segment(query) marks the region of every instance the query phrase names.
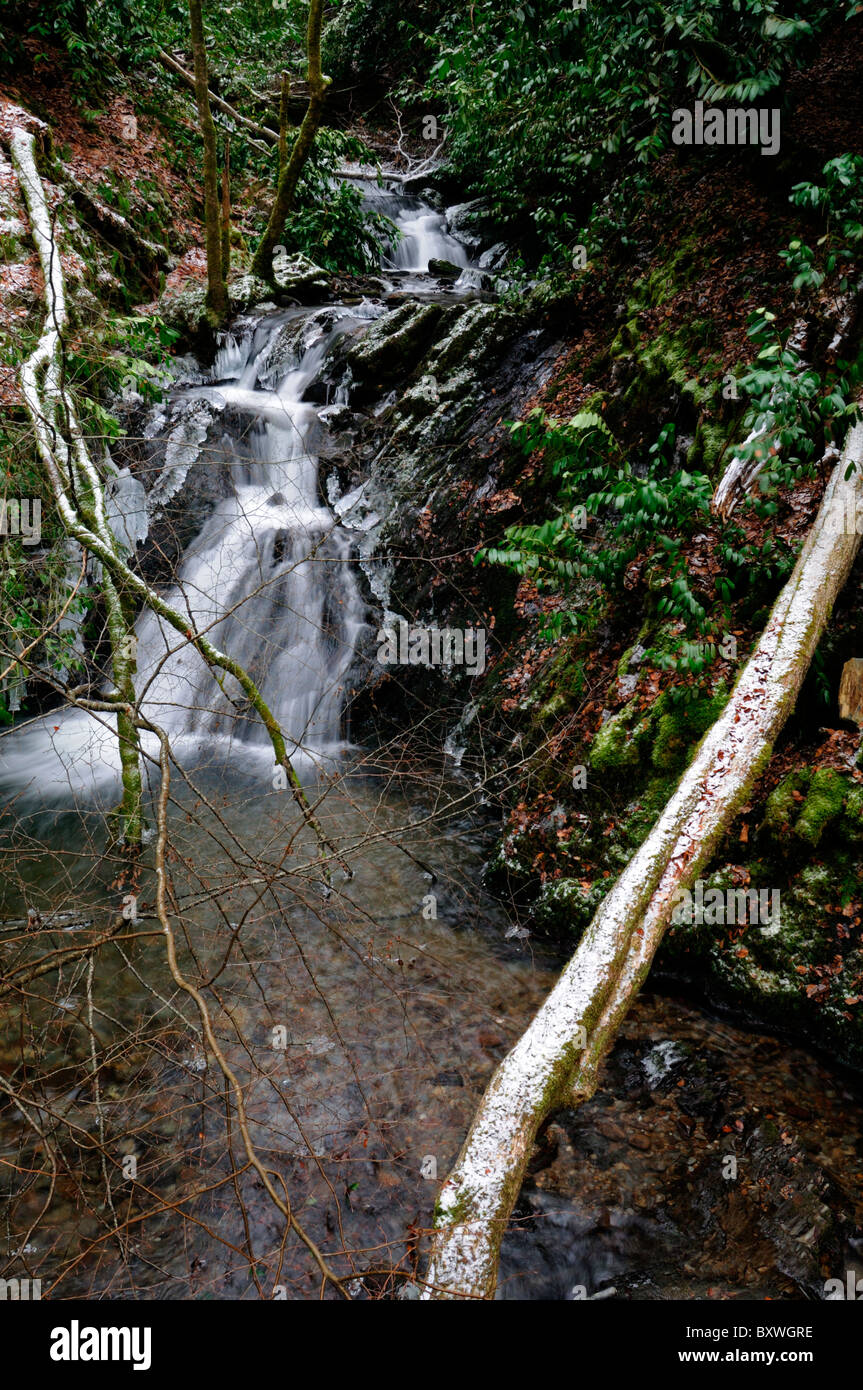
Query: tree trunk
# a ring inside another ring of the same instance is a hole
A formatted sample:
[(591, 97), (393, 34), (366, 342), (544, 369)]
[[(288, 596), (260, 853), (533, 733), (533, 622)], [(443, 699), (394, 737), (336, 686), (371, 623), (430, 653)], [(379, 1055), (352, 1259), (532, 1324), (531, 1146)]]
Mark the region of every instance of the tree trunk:
[(225, 134), (221, 194), (221, 267), (224, 280), (227, 284), (230, 268), (230, 240), (231, 230), (230, 215), (231, 205), (230, 182), (230, 138)]
[(272, 280), (272, 264), (273, 250), (282, 234), (286, 218), (292, 210), (297, 186), (321, 122), (329, 78), (322, 76), (320, 49), (323, 0), (310, 0), (307, 34), (308, 77), (310, 92), (308, 106), (288, 160), (281, 169), (273, 208), (265, 231), (252, 261), (251, 271), (265, 280)]
[(538, 1127), (554, 1106), (580, 1104), (595, 1091), (600, 1063), (647, 974), (680, 891), (691, 886), (769, 759), (774, 741), (790, 713), (812, 657), (857, 553), (860, 537), (844, 526), (842, 520), (863, 496), (863, 424), (854, 426), (793, 572), (779, 596), (766, 627), (721, 716), (703, 740), (689, 769), (648, 837), (601, 904), (574, 955), (548, 999), (492, 1078), (455, 1166), (440, 1192), (425, 1298), (493, 1297), (499, 1250)]
[(218, 190), (218, 164), (215, 129), (209, 103), (207, 62), (201, 0), (189, 0), (189, 10), (195, 81), (196, 100), (203, 144), (203, 180), (208, 287), (206, 305), (211, 324), (216, 327), (223, 322), (228, 312), (228, 300), (222, 263), (220, 214)]
[(287, 142), (288, 116), (290, 89), (290, 74), (283, 70), (280, 102), (278, 150), (279, 179), (281, 177), (287, 164)]
[[(107, 521), (103, 485), (88, 453), (73, 406), (62, 387), (62, 338), (68, 319), (62, 263), (53, 238), (50, 215), (36, 165), (33, 135), (16, 128), (10, 140), (10, 152), (29, 214), (33, 236), (44, 278), (48, 312), (38, 344), (21, 369), (22, 394), (33, 424), (36, 445), (50, 479), (56, 478), (64, 491), (67, 478), (83, 519), (103, 537), (113, 552), (115, 541)], [(119, 591), (109, 570), (104, 573), (104, 586), (116, 697), (118, 703), (118, 733), (123, 797), (118, 812), (118, 840), (135, 853), (140, 849), (143, 829), (142, 788), (137, 728), (119, 705), (134, 705), (134, 612)]]

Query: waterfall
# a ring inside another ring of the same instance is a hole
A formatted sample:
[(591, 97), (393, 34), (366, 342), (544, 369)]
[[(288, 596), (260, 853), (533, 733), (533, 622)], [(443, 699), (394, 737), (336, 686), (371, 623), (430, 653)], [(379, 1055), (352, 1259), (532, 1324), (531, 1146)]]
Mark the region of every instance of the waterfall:
[(401, 234), (401, 239), (396, 245), (392, 258), (394, 268), (414, 272), (427, 272), (430, 258), (444, 260), (461, 267), (469, 265), (465, 248), (448, 233), (444, 214), (426, 209), (415, 210), (409, 204), (398, 208), (393, 219)]
[(390, 219), (400, 233), (383, 257), (383, 268), (411, 273), (427, 274), (430, 259), (442, 260), (466, 269), (470, 263), (465, 247), (449, 230), (447, 212), (434, 210), (419, 198), (392, 187), (379, 184), (375, 175), (356, 174), (350, 180), (362, 193), (364, 202), (369, 209)]
[[(278, 367), (277, 341), (285, 328), (283, 321), (263, 332), (253, 326), (242, 338), (227, 338), (217, 355), (208, 383), (186, 391), (184, 400), (210, 401), (239, 426), (222, 434), (214, 459), (230, 469), (233, 493), (219, 502), (184, 554), (167, 601), (213, 642), (245, 666), (281, 725), (293, 757), (317, 765), (340, 748), (343, 684), (366, 615), (353, 564), (351, 535), (320, 500), (314, 443), (319, 424), (315, 407), (302, 399), (340, 329), (313, 333), (292, 370)], [(197, 651), (163, 620), (144, 610), (136, 625), (138, 676), (135, 684), (146, 716), (167, 732), (174, 752), (221, 761), (232, 756), (273, 763), (268, 734), (231, 676), (220, 687)], [(84, 711), (67, 709), (36, 720), (0, 740), (0, 790), (24, 802), (36, 799), (56, 805), (115, 790), (119, 775), (116, 736), (109, 717), (100, 722)], [(156, 751), (144, 736), (145, 750)]]
[[(316, 442), (323, 415), (304, 398), (338, 336), (384, 310), (365, 301), (357, 307), (296, 310), (242, 319), (222, 338), (209, 373), (191, 358), (185, 361), (185, 384), (170, 408), (157, 406), (149, 434), (163, 439), (164, 465), (148, 496), (151, 511), (171, 501), (202, 454), (231, 474), (231, 494), (218, 502), (183, 555), (167, 602), (246, 668), (283, 729), (292, 759), (310, 771), (340, 751), (344, 684), (365, 619), (344, 507), (336, 517), (319, 496)], [(143, 713), (168, 734), (174, 752), (184, 764), (229, 759), (272, 767), (272, 751), (266, 731), (231, 676), (219, 683), (192, 646), (164, 621), (145, 610), (137, 619), (137, 690)], [(116, 797), (121, 774), (113, 719), (68, 707), (30, 721), (0, 737), (0, 802), (73, 808), (89, 800)], [(466, 268), (458, 287), (470, 292), (470, 262), (464, 245), (449, 232), (447, 214), (412, 196), (358, 173), (353, 178), (368, 206), (390, 218), (402, 235), (383, 255), (383, 270), (426, 275), (431, 257)], [(147, 531), (119, 505), (126, 492), (143, 492), (136, 480), (125, 479), (117, 491), (116, 520), (127, 550)], [(142, 734), (144, 753), (157, 754), (155, 738)]]

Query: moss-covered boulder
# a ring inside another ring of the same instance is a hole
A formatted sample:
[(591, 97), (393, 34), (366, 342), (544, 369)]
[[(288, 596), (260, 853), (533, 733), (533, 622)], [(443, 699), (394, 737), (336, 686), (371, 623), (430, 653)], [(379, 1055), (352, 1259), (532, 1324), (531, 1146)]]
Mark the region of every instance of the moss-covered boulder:
[(609, 879), (598, 879), (590, 883), (572, 878), (561, 878), (547, 881), (543, 886), (531, 912), (531, 923), (537, 928), (557, 936), (564, 932), (578, 940), (614, 881), (610, 875)]
[[(818, 846), (827, 827), (841, 816), (849, 791), (849, 779), (837, 770), (826, 768), (814, 770), (805, 767), (793, 770), (772, 791), (767, 801), (761, 830), (788, 849), (799, 848), (802, 844), (813, 849)], [(845, 825), (847, 838), (856, 839), (863, 828), (860, 817), (863, 812), (863, 802), (858, 788), (851, 804)]]
[(632, 710), (630, 705), (608, 718), (597, 732), (590, 749), (590, 766), (598, 772), (607, 775), (621, 774), (639, 766), (641, 760), (639, 743), (631, 726)]
[(675, 703), (669, 696), (661, 696), (655, 707), (655, 731), (651, 752), (651, 764), (657, 771), (666, 772), (681, 770), (687, 765), (696, 744), (719, 717), (728, 699), (728, 691), (725, 683), (720, 681), (714, 693), (684, 702)]
[(348, 353), (347, 358), (356, 381), (378, 386), (411, 373), (428, 347), (442, 317), (443, 309), (439, 304), (407, 302), (376, 321)]
[(813, 848), (818, 845), (827, 826), (841, 814), (847, 786), (845, 779), (838, 771), (831, 769), (818, 769), (812, 776), (804, 804), (794, 827), (796, 835)]

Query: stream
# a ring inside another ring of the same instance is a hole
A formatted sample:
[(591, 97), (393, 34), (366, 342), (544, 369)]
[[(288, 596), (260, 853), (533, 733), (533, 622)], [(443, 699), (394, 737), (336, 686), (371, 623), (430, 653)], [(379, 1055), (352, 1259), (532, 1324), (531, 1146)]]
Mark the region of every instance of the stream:
[[(481, 883), (495, 828), (477, 790), (443, 751), (408, 762), (353, 745), (344, 726), (345, 691), (378, 624), (368, 597), (385, 579), (366, 559), (379, 516), (361, 494), (325, 487), (321, 463), (333, 415), (351, 408), (345, 348), (401, 297), (476, 295), (478, 260), (449, 229), (448, 213), (391, 187), (367, 187), (368, 200), (401, 230), (380, 271), (388, 293), (358, 302), (256, 310), (235, 322), (209, 367), (184, 358), (168, 401), (153, 408), (147, 425), (150, 526), (196, 470), (195, 521), (167, 599), (248, 669), (288, 737), (291, 756), (329, 837), (354, 871), (325, 882), (289, 791), (278, 788), (269, 738), (231, 678), (220, 688), (196, 653), (150, 613), (137, 620), (138, 688), (146, 715), (166, 731), (181, 771), (172, 777), (171, 858), (181, 967), (209, 982), (215, 1033), (244, 1090), (250, 1137), (267, 1165), (283, 1175), (294, 1213), (358, 1296), (416, 1296), (437, 1185), (456, 1156), (486, 1082), (551, 986), (563, 955), (528, 937)], [(863, 1119), (858, 1084), (801, 1052), (676, 999), (645, 992), (623, 1029), (595, 1099), (578, 1111), (558, 1111), (541, 1133), (503, 1254), (498, 1298), (815, 1298), (827, 1277), (860, 1267)], [(5, 1217), (0, 1230), (0, 1275), (33, 1272), (60, 1297), (318, 1297), (308, 1257), (246, 1164), (238, 1128), (226, 1129), (223, 1081), (166, 969), (164, 944), (146, 891), (138, 915), (149, 934), (102, 948), (92, 978), (79, 960), (8, 1009), (0, 1042), (0, 1075), (33, 1081), (32, 1108), (0, 1107)], [(109, 920), (119, 897), (100, 812), (117, 800), (118, 759), (111, 724), (66, 708), (0, 737), (0, 800), (16, 812), (0, 843), (2, 962), (18, 962)], [(128, 479), (116, 502), (126, 521), (142, 507), (141, 484)], [(458, 279), (429, 277), (430, 258), (456, 266)], [(102, 1049), (97, 1088), (89, 1069), (93, 1037)], [(39, 914), (38, 947), (21, 930), (29, 914)], [(121, 1215), (150, 1213), (116, 1236)], [(149, 781), (156, 742), (143, 740)], [(53, 1144), (58, 1171), (45, 1168)]]

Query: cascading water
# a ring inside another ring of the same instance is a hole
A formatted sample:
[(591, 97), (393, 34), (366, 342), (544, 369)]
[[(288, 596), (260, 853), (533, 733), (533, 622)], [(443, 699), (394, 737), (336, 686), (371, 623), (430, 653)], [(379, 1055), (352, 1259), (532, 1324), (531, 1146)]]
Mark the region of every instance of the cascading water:
[[(187, 611), (195, 625), (248, 670), (287, 735), (298, 749), (313, 753), (331, 751), (339, 742), (343, 676), (351, 661), (364, 617), (364, 607), (351, 563), (351, 538), (318, 499), (317, 459), (310, 446), (317, 422), (314, 406), (302, 402), (303, 393), (323, 362), (327, 339), (306, 351), (300, 364), (272, 391), (245, 384), (257, 364), (243, 370), (234, 382), (213, 388), (228, 406), (264, 424), (248, 441), (253, 461), (239, 460), (234, 468), (234, 495), (219, 505), (184, 558), (171, 604)], [(268, 747), (267, 734), (252, 711), (238, 719), (234, 701), (220, 693), (206, 664), (189, 644), (178, 645), (175, 632), (152, 615), (145, 616), (139, 631), (140, 665), (153, 718), (174, 735), (220, 737)]]
[[(211, 463), (228, 468), (232, 485), (183, 555), (168, 602), (248, 671), (285, 733), (292, 758), (307, 766), (330, 759), (340, 746), (344, 680), (366, 615), (351, 557), (351, 534), (319, 500), (316, 438), (321, 426), (316, 408), (303, 398), (337, 339), (359, 321), (383, 309), (361, 308), (272, 313), (224, 339), (208, 374), (193, 362), (178, 399), (185, 414), (173, 421), (163, 469), (148, 498), (153, 511), (177, 491), (204, 446)], [(241, 752), (243, 760), (273, 758), (267, 733), (231, 676), (220, 685), (194, 648), (164, 621), (145, 611), (137, 620), (137, 688), (144, 715), (168, 734), (173, 751), (182, 758), (221, 760)], [(68, 708), (36, 720), (0, 739), (0, 798), (14, 798), (19, 810), (33, 804), (72, 808), (93, 797), (116, 795), (120, 771), (116, 734), (110, 717)], [(430, 257), (466, 267), (457, 289), (471, 290), (469, 258), (463, 244), (449, 233), (447, 216), (419, 199), (365, 177), (355, 179), (368, 205), (388, 216), (402, 234), (383, 256), (383, 269), (426, 276)], [(283, 350), (299, 319), (300, 335), (287, 359)], [(220, 413), (225, 428), (216, 443), (210, 425)], [(156, 742), (143, 734), (144, 751), (156, 755)]]
[(437, 259), (467, 269), (470, 263), (466, 247), (451, 233), (447, 212), (433, 209), (419, 198), (393, 187), (378, 184), (376, 175), (356, 176), (352, 180), (362, 193), (364, 202), (373, 211), (390, 219), (400, 234), (383, 255), (383, 268), (422, 275), (428, 272), (430, 260)]
[[(240, 420), (236, 440), (224, 432), (214, 461), (230, 467), (233, 491), (217, 506), (185, 554), (167, 601), (213, 642), (246, 667), (292, 745), (292, 756), (317, 762), (339, 749), (343, 681), (364, 622), (364, 606), (351, 560), (351, 537), (318, 498), (318, 468), (313, 446), (318, 424), (315, 407), (301, 399), (340, 330), (337, 324), (304, 348), (293, 371), (273, 367), (273, 346), (284, 325), (276, 326), (228, 343), (218, 352), (209, 384), (190, 390), (186, 398), (200, 397)], [(174, 751), (224, 758), (242, 747), (244, 757), (273, 758), (266, 731), (231, 676), (220, 687), (199, 653), (163, 620), (146, 611), (137, 622), (138, 689), (145, 715), (168, 734)], [(115, 786), (120, 770), (113, 728), (82, 711), (68, 710), (36, 721), (0, 743), (0, 786), (27, 802), (29, 792), (55, 804)]]
[(444, 260), (460, 267), (468, 267), (468, 258), (464, 247), (448, 233), (445, 214), (420, 207), (416, 209), (409, 204), (398, 209), (394, 220), (401, 234), (392, 256), (393, 268), (415, 272), (427, 272), (430, 259)]

